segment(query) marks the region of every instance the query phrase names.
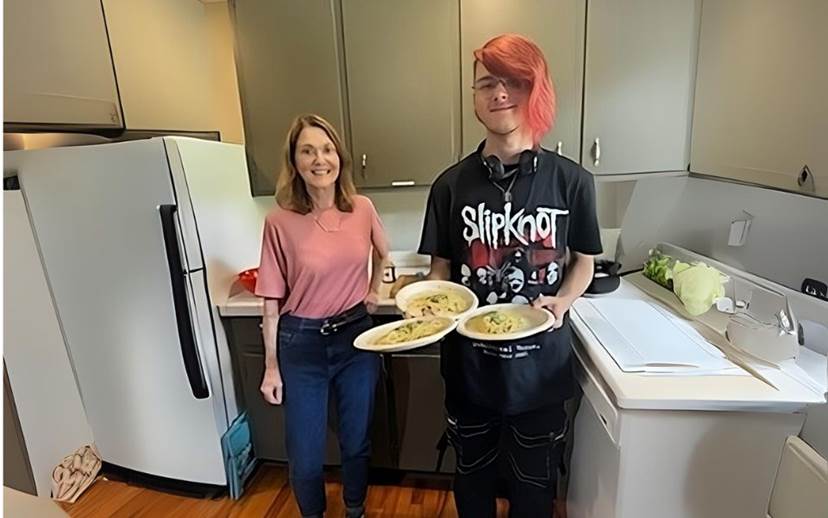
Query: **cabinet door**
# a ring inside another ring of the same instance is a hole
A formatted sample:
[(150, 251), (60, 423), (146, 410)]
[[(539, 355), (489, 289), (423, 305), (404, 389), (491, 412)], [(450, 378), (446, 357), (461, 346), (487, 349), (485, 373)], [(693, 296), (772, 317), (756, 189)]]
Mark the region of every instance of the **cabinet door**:
[(218, 129), (216, 115), (216, 99), (213, 93), (211, 54), (209, 50), (209, 37), (207, 15), (202, 3), (189, 1), (145, 0), (102, 0), (111, 42), (113, 60), (118, 77), (126, 128), (138, 130), (209, 131)]
[(472, 152), (485, 137), (485, 130), (474, 114), (472, 85), (474, 76), (474, 58), (472, 53), (493, 37), (505, 33), (519, 33), (533, 40), (543, 51), (548, 63), (556, 94), (557, 115), (554, 127), (541, 142), (545, 148), (556, 150), (559, 141), (562, 154), (577, 161), (579, 157), (580, 143), (585, 7), (585, 0), (515, 0), (508, 2), (493, 2), (486, 0), (461, 0), (461, 44), (463, 148), (463, 155)]
[(588, 7), (587, 23), (584, 113), (581, 163), (589, 170), (597, 174), (604, 174), (686, 170), (689, 159), (690, 120), (700, 0), (591, 0)]
[(122, 127), (122, 122), (118, 94), (102, 8), (99, 0), (6, 0), (4, 7), (5, 25), (4, 68), (5, 124), (45, 124), (76, 125), (88, 127)]
[[(287, 454), (285, 444), (285, 419), (283, 406), (277, 405), (271, 405), (264, 400), (259, 389), (264, 372), (264, 354), (243, 353), (242, 358), (242, 371), (245, 402), (249, 414), (255, 451), (258, 458), (268, 460), (287, 461)], [(335, 424), (330, 417), (329, 413), (325, 463), (333, 465), (340, 463), (339, 449), (335, 432)]]
[(705, 2), (702, 14), (692, 142), (691, 171), (797, 191), (807, 191), (796, 183), (799, 174), (806, 164), (814, 175), (816, 194), (828, 197), (828, 150), (825, 140), (828, 135), (828, 65), (826, 67), (828, 3), (823, 0), (799, 0), (792, 2), (779, 2), (771, 0), (732, 0), (727, 2)]
[(235, 28), (237, 69), (244, 124), (247, 157), (253, 195), (274, 194), (276, 177), (282, 167), (283, 143), (292, 120), (297, 116), (306, 113), (315, 113), (325, 118), (341, 131), (344, 119), (339, 55), (340, 37), (336, 20), (334, 2), (321, 0), (305, 1), (235, 0), (231, 4)]
[(382, 0), (347, 0), (342, 3), (343, 26), (352, 149), (354, 156), (354, 174), (358, 185), (369, 187), (430, 184), (436, 175), (456, 161), (459, 149), (459, 67), (458, 0), (422, 0), (407, 2), (390, 2)]
[[(440, 373), (439, 346), (432, 346), (426, 349), (391, 355), (390, 363), (394, 389), (397, 428), (399, 435), (399, 469), (434, 472), (440, 457), (436, 446), (446, 427), (446, 421), (441, 403), (444, 399), (443, 382)], [(455, 467), (454, 450), (448, 447), (439, 472), (452, 473)]]

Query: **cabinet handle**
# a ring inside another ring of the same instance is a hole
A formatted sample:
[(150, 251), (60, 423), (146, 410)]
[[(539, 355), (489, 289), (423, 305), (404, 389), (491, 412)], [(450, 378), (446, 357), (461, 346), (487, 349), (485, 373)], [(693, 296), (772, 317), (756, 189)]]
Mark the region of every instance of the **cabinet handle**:
[(559, 155), (563, 154), (562, 153), (563, 142), (562, 141), (558, 141), (556, 145), (556, 153)]
[(363, 179), (367, 179), (366, 167), (367, 169), (367, 154), (362, 154), (361, 159), (361, 172)]
[(594, 140), (593, 153), (593, 164), (595, 167), (599, 166), (601, 153), (600, 148), (600, 140), (597, 136)]
[(814, 176), (810, 170), (807, 164), (803, 166), (803, 167), (797, 178), (797, 182), (800, 187), (804, 190), (811, 193), (815, 192), (815, 183)]

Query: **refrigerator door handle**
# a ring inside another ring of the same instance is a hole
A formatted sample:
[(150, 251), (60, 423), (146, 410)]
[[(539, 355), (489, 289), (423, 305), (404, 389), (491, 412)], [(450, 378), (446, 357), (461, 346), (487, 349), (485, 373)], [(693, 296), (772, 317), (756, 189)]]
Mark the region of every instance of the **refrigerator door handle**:
[(198, 399), (206, 399), (209, 395), (208, 389), (204, 373), (201, 366), (195, 341), (185, 282), (185, 274), (180, 251), (175, 216), (177, 206), (173, 204), (165, 204), (159, 206), (162, 228), (171, 283), (180, 345), (186, 373), (194, 397)]

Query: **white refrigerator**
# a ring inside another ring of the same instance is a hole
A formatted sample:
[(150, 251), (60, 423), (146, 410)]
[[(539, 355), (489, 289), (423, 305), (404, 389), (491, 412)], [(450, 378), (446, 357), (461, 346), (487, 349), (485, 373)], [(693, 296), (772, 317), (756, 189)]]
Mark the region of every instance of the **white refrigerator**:
[(258, 265), (263, 218), (268, 207), (251, 199), (243, 147), (185, 138), (164, 137), (131, 142), (13, 152), (5, 152), (4, 176), (17, 175), (94, 440), (104, 461), (121, 468), (183, 482), (225, 486), (226, 482), (220, 439), (238, 413), (228, 347), (216, 308), (227, 295), (237, 272)]

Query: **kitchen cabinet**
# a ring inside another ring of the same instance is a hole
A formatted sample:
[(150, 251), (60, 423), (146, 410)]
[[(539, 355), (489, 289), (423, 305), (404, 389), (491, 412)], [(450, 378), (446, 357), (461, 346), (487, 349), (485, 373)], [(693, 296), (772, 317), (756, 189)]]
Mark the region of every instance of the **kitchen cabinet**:
[[(258, 459), (277, 461), (287, 461), (284, 425), (285, 420), (283, 406), (271, 405), (264, 400), (259, 389), (263, 377), (264, 369), (263, 341), (259, 325), (261, 321), (261, 317), (236, 317), (223, 319), (230, 345), (236, 389), (241, 392), (242, 406), (248, 413), (255, 453)], [(391, 427), (386, 410), (388, 403), (386, 395), (386, 378), (382, 375), (376, 393), (374, 420), (372, 427), (372, 455), (370, 463), (372, 467), (389, 468), (393, 466), (391, 440)], [(326, 465), (338, 465), (341, 459), (336, 431), (337, 427), (334, 403), (333, 398), (329, 407), (325, 459)]]
[[(264, 400), (259, 389), (264, 373), (264, 349), (260, 327), (261, 318), (247, 317), (223, 319), (230, 343), (234, 374), (242, 391), (243, 406), (248, 412), (255, 454), (260, 459), (279, 461), (287, 461), (284, 425), (284, 410), (282, 406), (271, 405)], [(338, 464), (340, 459), (336, 436), (333, 430), (333, 423), (329, 422), (325, 458), (327, 464)]]
[(123, 122), (104, 16), (99, 0), (8, 0), (4, 3), (5, 29), (4, 66), (4, 126), (13, 128), (21, 126), (34, 127), (47, 124), (89, 128), (122, 128)]
[(354, 173), (357, 184), (363, 187), (384, 187), (408, 185), (429, 185), (435, 176), (456, 161), (459, 151), (460, 124), (458, 0), (422, 0), (415, 2), (388, 2), (380, 0), (349, 0), (342, 3), (342, 14), (351, 146), (354, 158)]
[(236, 46), (236, 63), (242, 107), (248, 164), (253, 195), (273, 194), (276, 178), (282, 166), (284, 140), (293, 118), (304, 113), (316, 113), (331, 122), (343, 138), (345, 117), (343, 99), (344, 80), (340, 67), (341, 36), (336, 11), (338, 1), (304, 1), (274, 2), (270, 0), (231, 0)]
[[(412, 351), (387, 355), (395, 400), (394, 412), (399, 445), (399, 469), (429, 472), (435, 472), (439, 459), (437, 445), (446, 427), (443, 404), (445, 397), (440, 369), (440, 346), (436, 344), (428, 347)], [(447, 447), (440, 468), (440, 473), (453, 473), (455, 468), (455, 457), (453, 448)]]
[(281, 158), (281, 143), (291, 119), (297, 113), (312, 111), (322, 114), (342, 130), (354, 160), (354, 178), (362, 188), (429, 185), (440, 172), (474, 149), (485, 134), (472, 111), (473, 51), (495, 35), (514, 31), (534, 39), (546, 54), (557, 95), (557, 121), (541, 144), (581, 163), (596, 174), (685, 171), (689, 160), (690, 123), (700, 0), (633, 0), (626, 2), (571, 0), (522, 0), (508, 3), (479, 0), (426, 0), (418, 2), (383, 2), (376, 0), (282, 3), (278, 9), (264, 0), (234, 0), (237, 57), (253, 190), (257, 194), (272, 193)]
[[(828, 3), (821, 0), (799, 0), (795, 2), (776, 2), (772, 0), (733, 0), (726, 2), (705, 2), (702, 12), (690, 166), (692, 172), (719, 176), (799, 192), (809, 192), (828, 198), (828, 154), (824, 141), (828, 131), (828, 102), (824, 99), (828, 88), (828, 68), (824, 62), (828, 41), (825, 23), (828, 18)], [(800, 185), (798, 179), (806, 164), (812, 176)]]
[(546, 57), (556, 94), (556, 119), (553, 128), (542, 141), (542, 146), (554, 150), (560, 149), (560, 153), (578, 162), (580, 150), (583, 77), (584, 23), (586, 0), (516, 0), (509, 2), (493, 2), (486, 0), (461, 0), (461, 45), (463, 148), (463, 155), (472, 152), (485, 137), (485, 130), (475, 116), (473, 104), (474, 50), (483, 46), (489, 39), (504, 33), (520, 33), (532, 39), (541, 49)]
[[(214, 92), (208, 17), (203, 3), (192, 0), (170, 2), (166, 0), (102, 0), (124, 114), (126, 128), (137, 130), (214, 131), (218, 129), (217, 112), (218, 99)], [(73, 12), (72, 21), (78, 17)]]
[(693, 84), (700, 1), (680, 0), (590, 0), (587, 14), (581, 164), (595, 174), (614, 174), (686, 170), (688, 165)]

